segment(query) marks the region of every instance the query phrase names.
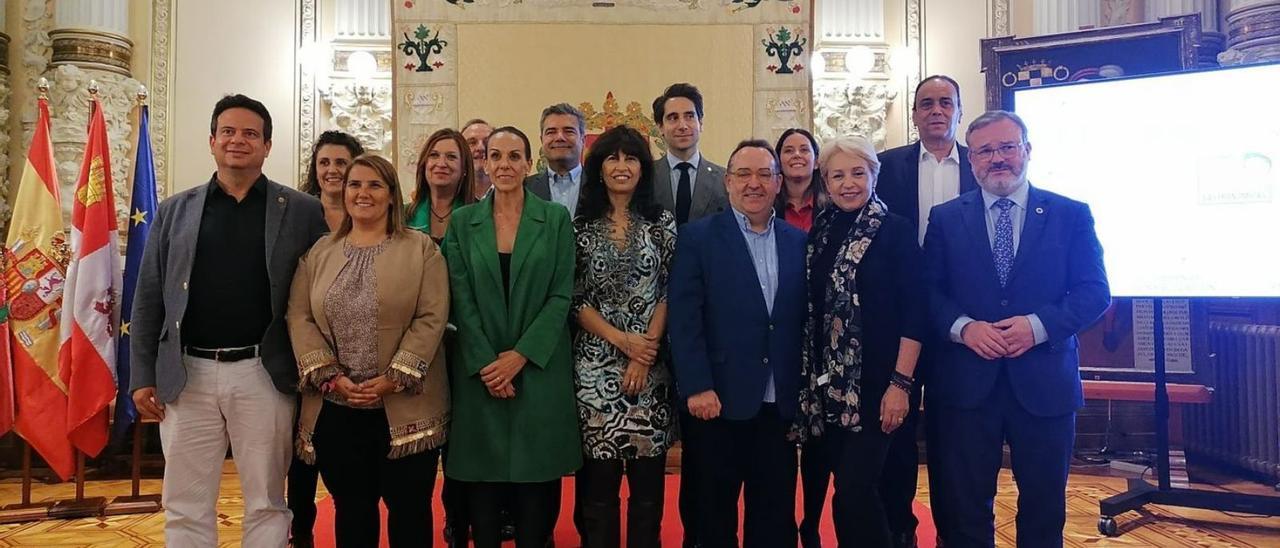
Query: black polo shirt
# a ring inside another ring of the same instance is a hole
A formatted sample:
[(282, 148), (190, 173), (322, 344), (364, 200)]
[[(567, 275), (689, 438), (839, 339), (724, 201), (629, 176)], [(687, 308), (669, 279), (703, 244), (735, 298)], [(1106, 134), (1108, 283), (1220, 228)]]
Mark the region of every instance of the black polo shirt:
[(267, 178), (261, 175), (241, 201), (224, 192), (215, 176), (209, 183), (206, 200), (203, 208), (189, 288), (188, 303), (183, 320), (182, 345), (206, 348), (230, 348), (256, 345), (261, 342), (272, 317), (265, 239)]

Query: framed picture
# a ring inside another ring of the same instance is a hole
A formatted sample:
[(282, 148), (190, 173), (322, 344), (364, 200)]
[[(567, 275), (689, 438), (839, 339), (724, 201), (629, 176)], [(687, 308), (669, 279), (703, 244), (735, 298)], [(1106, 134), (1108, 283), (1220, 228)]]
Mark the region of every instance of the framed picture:
[(1001, 37), (980, 40), (982, 70), (985, 74), (985, 97), (987, 109), (1014, 110), (1013, 93), (1016, 89), (1058, 83), (1165, 72), (1172, 72), (1217, 65), (1216, 56), (1222, 46), (1222, 36), (1203, 33), (1199, 14), (1187, 14), (1152, 22), (1033, 37)]

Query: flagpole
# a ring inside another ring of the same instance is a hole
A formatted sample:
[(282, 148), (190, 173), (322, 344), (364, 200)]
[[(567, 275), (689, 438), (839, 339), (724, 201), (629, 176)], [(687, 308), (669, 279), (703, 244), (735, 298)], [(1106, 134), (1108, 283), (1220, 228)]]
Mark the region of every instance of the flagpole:
[[(144, 431), (145, 425), (154, 422), (135, 417), (133, 421), (131, 476), (131, 495), (114, 497), (105, 507), (103, 512), (106, 516), (137, 513), (154, 513), (162, 510), (160, 494), (149, 494), (145, 495), (141, 493), (141, 476), (143, 455)], [(150, 141), (149, 132), (143, 129), (149, 95), (147, 88), (140, 85), (136, 95), (136, 108), (137, 112), (136, 125), (139, 129), (134, 152), (135, 156), (135, 172), (130, 181), (129, 199), (130, 203), (135, 203), (135, 195), (138, 190), (139, 177), (137, 172), (139, 156), (144, 149), (150, 159)], [(154, 193), (154, 185), (144, 185), (143, 192)], [(121, 420), (118, 401), (116, 419)], [(126, 249), (135, 244), (130, 237)], [(119, 425), (113, 425), (113, 430), (121, 432)], [(131, 224), (127, 232), (132, 233), (134, 229)]]

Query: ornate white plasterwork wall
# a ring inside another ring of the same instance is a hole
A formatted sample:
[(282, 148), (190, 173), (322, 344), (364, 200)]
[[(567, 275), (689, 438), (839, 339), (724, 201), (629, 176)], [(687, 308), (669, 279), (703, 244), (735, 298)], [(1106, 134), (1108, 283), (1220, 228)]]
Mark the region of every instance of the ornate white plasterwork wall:
[(150, 71), (149, 107), (151, 139), (153, 148), (153, 158), (156, 175), (157, 192), (161, 198), (168, 196), (168, 182), (170, 178), (169, 162), (170, 156), (169, 144), (170, 114), (170, 69), (172, 61), (172, 9), (174, 0), (154, 0), (152, 4), (151, 66)]

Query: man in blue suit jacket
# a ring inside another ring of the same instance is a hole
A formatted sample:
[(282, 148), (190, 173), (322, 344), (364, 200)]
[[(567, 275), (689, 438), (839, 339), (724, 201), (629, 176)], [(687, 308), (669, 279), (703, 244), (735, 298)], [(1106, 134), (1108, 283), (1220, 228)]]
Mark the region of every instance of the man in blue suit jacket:
[(699, 497), (705, 516), (698, 537), (706, 548), (737, 547), (737, 500), (745, 485), (744, 547), (794, 547), (797, 543), (794, 516), (796, 457), (794, 443), (788, 440), (788, 431), (797, 410), (803, 324), (805, 313), (805, 234), (783, 222), (775, 222), (772, 204), (782, 182), (778, 160), (766, 141), (742, 141), (731, 155), (725, 181), (731, 209), (682, 226), (668, 290), (669, 329), (680, 400), (694, 417), (691, 434), (699, 437), (701, 471)]
[[(882, 165), (876, 186), (876, 193), (892, 212), (904, 216), (913, 224), (922, 244), (931, 208), (978, 188), (968, 157), (968, 148), (958, 142), (957, 131), (962, 115), (960, 92), (956, 80), (944, 75), (932, 75), (923, 80), (916, 86), (912, 107), (912, 120), (921, 137), (917, 142), (881, 152), (878, 157)], [(916, 382), (910, 395), (909, 413), (904, 423), (893, 433), (890, 448), (883, 468), (879, 490), (896, 548), (915, 548), (918, 521), (913, 514), (913, 500), (917, 490), (918, 462), (916, 425), (919, 415), (921, 391), (926, 384), (936, 341), (926, 340), (915, 373)], [(932, 516), (940, 538), (945, 530), (946, 514), (942, 497), (945, 489), (937, 475), (943, 454), (930, 450), (928, 458)], [(817, 539), (817, 518), (821, 513), (821, 500), (811, 500), (806, 493), (806, 518), (801, 527), (802, 544), (807, 532), (810, 539)], [(936, 414), (927, 412), (927, 442), (932, 444), (937, 431)], [(825, 476), (821, 488), (806, 489), (822, 496), (826, 495)], [(808, 458), (802, 462), (802, 475), (809, 474)], [(805, 548), (820, 546), (819, 542), (811, 540)]]
[(940, 404), (939, 450), (946, 455), (941, 465), (949, 515), (947, 547), (994, 546), (993, 502), (1004, 442), (1010, 446), (1014, 478), (1018, 486), (1017, 545), (1041, 547), (1062, 546), (1066, 484), (1074, 439), (1076, 409), (1083, 405), (1076, 335), (1100, 317), (1111, 300), (1100, 248), (1088, 205), (1030, 186), (1025, 176), (1031, 148), (1024, 123), (1013, 113), (991, 110), (972, 122), (967, 132), (969, 155), (980, 188), (932, 209), (925, 244), (931, 291), (931, 318), (938, 335), (951, 342), (940, 347), (930, 383), (931, 401)]

